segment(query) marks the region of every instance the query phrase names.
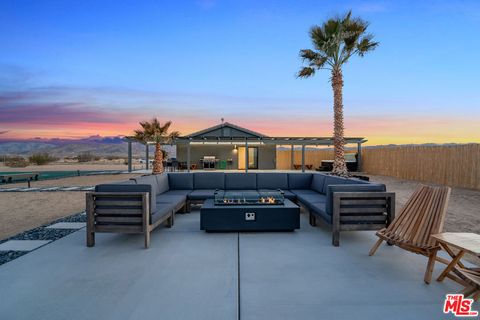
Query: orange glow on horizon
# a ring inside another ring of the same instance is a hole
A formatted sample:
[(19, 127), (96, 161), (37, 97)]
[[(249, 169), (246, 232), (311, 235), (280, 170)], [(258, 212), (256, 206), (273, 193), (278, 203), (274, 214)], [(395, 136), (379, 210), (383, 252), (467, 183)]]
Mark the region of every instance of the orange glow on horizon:
[[(345, 135), (352, 137), (365, 137), (368, 141), (366, 145), (401, 144), (442, 143), (480, 143), (480, 133), (475, 119), (452, 118), (422, 119), (423, 118), (408, 119), (378, 117), (376, 118), (349, 118), (345, 120)], [(5, 128), (7, 132), (0, 136), (1, 140), (24, 140), (36, 138), (53, 139), (53, 138), (76, 139), (97, 135), (104, 136), (120, 136), (133, 134), (134, 129), (139, 128), (137, 119), (122, 123), (81, 122), (65, 125), (58, 124), (54, 125), (44, 125), (32, 126), (22, 125), (22, 130), (11, 126)], [(232, 119), (227, 121), (236, 125), (271, 136), (332, 136), (332, 123), (327, 119), (322, 120), (312, 119), (303, 120), (297, 119), (292, 121), (288, 119), (272, 119), (268, 122), (257, 119)], [(219, 121), (200, 119), (194, 122), (189, 119), (179, 118), (181, 119), (171, 119), (173, 123), (172, 130), (178, 130), (184, 135), (216, 125)], [(166, 121), (160, 118), (161, 122)]]

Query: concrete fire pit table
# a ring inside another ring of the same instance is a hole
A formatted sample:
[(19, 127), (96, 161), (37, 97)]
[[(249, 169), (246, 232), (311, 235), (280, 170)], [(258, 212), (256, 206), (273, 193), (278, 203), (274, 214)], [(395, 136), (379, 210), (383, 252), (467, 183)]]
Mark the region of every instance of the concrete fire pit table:
[[(288, 199), (283, 199), (278, 203), (269, 203), (266, 199), (264, 203), (247, 203), (240, 201), (225, 204), (221, 204), (217, 199), (207, 199), (203, 204), (200, 211), (200, 229), (209, 232), (228, 232), (251, 231), (292, 231), (300, 228), (300, 207)], [(254, 191), (245, 192), (246, 198), (258, 197), (263, 202), (262, 194)], [(228, 192), (225, 192), (225, 199), (228, 199)], [(238, 191), (234, 194), (238, 197)]]

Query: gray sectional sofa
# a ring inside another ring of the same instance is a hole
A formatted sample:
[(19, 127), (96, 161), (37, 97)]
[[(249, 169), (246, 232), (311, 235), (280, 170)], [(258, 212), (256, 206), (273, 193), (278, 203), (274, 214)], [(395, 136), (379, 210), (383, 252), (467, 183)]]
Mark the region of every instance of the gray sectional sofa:
[(320, 173), (293, 173), (271, 172), (246, 173), (202, 172), (194, 173), (166, 173), (158, 175), (148, 175), (113, 184), (98, 185), (92, 193), (87, 194), (87, 246), (93, 246), (95, 232), (139, 232), (145, 234), (145, 248), (149, 245), (151, 231), (165, 221), (170, 228), (174, 222), (174, 214), (180, 210), (188, 212), (192, 203), (200, 203), (207, 199), (213, 199), (215, 190), (233, 190), (264, 191), (281, 189), (286, 197), (307, 209), (310, 217), (310, 224), (315, 225), (318, 218), (332, 226), (332, 244), (339, 246), (339, 235), (341, 230), (376, 230), (386, 227), (393, 220), (395, 197), (393, 193), (386, 192), (384, 184), (376, 184), (353, 178), (347, 179)]

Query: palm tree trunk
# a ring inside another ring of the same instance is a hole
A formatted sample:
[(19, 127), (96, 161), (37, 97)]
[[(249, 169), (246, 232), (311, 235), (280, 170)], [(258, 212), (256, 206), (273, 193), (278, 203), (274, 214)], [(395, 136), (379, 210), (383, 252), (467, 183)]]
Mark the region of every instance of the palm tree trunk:
[(155, 174), (159, 174), (163, 172), (164, 171), (163, 162), (163, 154), (161, 149), (161, 145), (160, 143), (156, 143), (155, 148), (155, 153), (154, 158), (155, 158), (153, 166), (153, 170), (152, 173)]
[(332, 70), (332, 85), (334, 96), (334, 158), (332, 174), (345, 177), (348, 177), (349, 175), (346, 164), (345, 157), (344, 146), (345, 148), (344, 130), (343, 115), (343, 79), (342, 72), (340, 68)]

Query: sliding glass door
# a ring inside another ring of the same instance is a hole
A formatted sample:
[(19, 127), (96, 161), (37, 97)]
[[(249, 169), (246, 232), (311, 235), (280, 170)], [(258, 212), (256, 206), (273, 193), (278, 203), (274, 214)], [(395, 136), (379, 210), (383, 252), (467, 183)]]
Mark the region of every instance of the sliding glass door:
[[(248, 157), (249, 155), (248, 162), (248, 169), (258, 169), (258, 147), (249, 147), (248, 150)], [(238, 169), (243, 170), (245, 169), (245, 160), (246, 162), (245, 153), (245, 147), (239, 147), (238, 150)]]

